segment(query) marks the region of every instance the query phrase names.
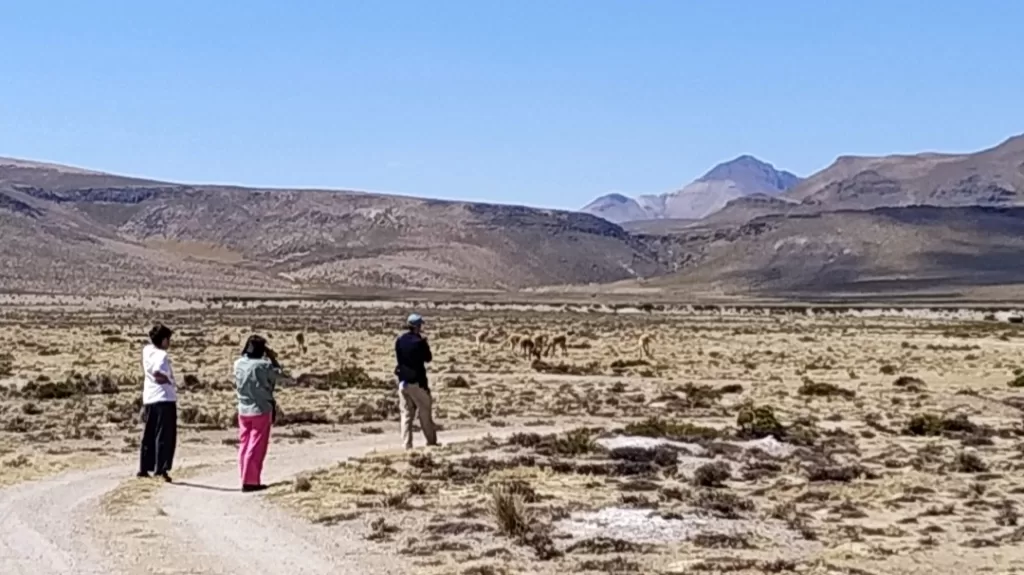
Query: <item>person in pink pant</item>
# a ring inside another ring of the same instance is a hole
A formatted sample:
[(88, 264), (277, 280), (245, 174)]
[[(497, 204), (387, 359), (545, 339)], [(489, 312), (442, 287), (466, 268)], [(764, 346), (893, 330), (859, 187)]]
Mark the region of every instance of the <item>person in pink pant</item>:
[(266, 339), (254, 334), (247, 341), (241, 357), (234, 363), (234, 375), (238, 405), (239, 441), (239, 463), (243, 492), (265, 491), (266, 487), (261, 480), (261, 474), (269, 443), (272, 425), (278, 410), (274, 397), (275, 388), (282, 375), (276, 355), (267, 345)]

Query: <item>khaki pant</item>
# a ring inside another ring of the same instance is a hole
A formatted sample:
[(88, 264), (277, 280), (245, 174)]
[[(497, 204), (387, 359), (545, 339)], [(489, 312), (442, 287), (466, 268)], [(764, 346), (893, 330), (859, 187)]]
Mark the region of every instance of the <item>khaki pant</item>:
[(421, 429), (428, 445), (437, 445), (436, 432), (432, 416), (432, 398), (422, 387), (416, 384), (409, 384), (399, 390), (399, 396), (401, 415), (401, 431), (404, 447), (409, 450), (413, 445), (413, 422), (418, 412)]

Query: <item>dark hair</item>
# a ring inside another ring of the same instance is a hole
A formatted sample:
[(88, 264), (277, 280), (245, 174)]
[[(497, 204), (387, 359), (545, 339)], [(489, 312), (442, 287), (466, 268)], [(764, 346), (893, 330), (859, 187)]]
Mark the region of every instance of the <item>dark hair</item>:
[(174, 331), (162, 324), (156, 324), (149, 332), (149, 338), (152, 344), (158, 346), (158, 347), (162, 345), (164, 341), (172, 336)]
[(258, 359), (262, 358), (266, 355), (267, 345), (266, 339), (258, 335), (252, 335), (247, 340), (242, 355), (252, 359)]

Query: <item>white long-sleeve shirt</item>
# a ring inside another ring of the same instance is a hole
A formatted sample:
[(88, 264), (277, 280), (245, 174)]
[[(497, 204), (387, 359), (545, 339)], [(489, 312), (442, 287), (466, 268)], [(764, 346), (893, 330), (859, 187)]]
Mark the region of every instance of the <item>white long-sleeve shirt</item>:
[[(142, 354), (142, 362), (144, 374), (143, 399), (143, 404), (147, 405), (160, 402), (176, 402), (176, 384), (170, 359), (166, 351), (159, 348), (154, 345), (150, 344), (144, 347)], [(157, 382), (154, 376), (155, 372), (161, 372), (168, 377), (169, 383), (162, 384)]]

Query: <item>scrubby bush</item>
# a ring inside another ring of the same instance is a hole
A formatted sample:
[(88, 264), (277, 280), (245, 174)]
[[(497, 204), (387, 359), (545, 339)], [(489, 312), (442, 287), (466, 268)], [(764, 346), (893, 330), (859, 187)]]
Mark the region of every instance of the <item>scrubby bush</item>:
[(1015, 388), (1020, 388), (1024, 387), (1024, 372), (1020, 372), (1020, 370), (1017, 370), (1018, 372), (1016, 377), (1012, 380), (1008, 382), (1008, 386)]
[(968, 473), (980, 473), (988, 471), (988, 466), (981, 458), (978, 454), (971, 452), (962, 452), (958, 453), (954, 461), (954, 468), (957, 472)]
[(841, 388), (834, 384), (822, 382), (816, 382), (808, 378), (805, 378), (800, 388), (796, 392), (801, 395), (815, 397), (841, 397), (847, 399), (852, 399), (856, 394), (854, 391)]
[(767, 406), (756, 406), (752, 404), (745, 404), (739, 411), (737, 415), (737, 425), (739, 429), (738, 435), (745, 439), (757, 439), (772, 436), (781, 441), (786, 435), (786, 429), (776, 418), (773, 407)]
[(12, 354), (6, 353), (0, 353), (0, 377), (8, 377), (13, 375), (13, 363), (14, 359)]
[(909, 421), (904, 430), (904, 434), (918, 436), (932, 436), (966, 434), (982, 434), (985, 430), (976, 424), (970, 421), (966, 415), (962, 414), (949, 418), (933, 414), (915, 414)]
[(390, 388), (394, 385), (387, 381), (370, 376), (362, 367), (351, 363), (344, 363), (336, 369), (323, 374), (313, 373), (302, 374), (295, 379), (295, 385), (302, 387), (308, 387), (319, 390), (352, 389), (385, 389)]
[(643, 421), (626, 425), (623, 431), (626, 435), (631, 435), (658, 438), (663, 438), (676, 441), (691, 442), (705, 441), (719, 438), (723, 435), (721, 431), (714, 428), (697, 425), (687, 422), (676, 422), (665, 420), (655, 416)]
[(64, 399), (75, 396), (84, 395), (109, 395), (118, 393), (123, 388), (135, 387), (136, 383), (134, 378), (122, 376), (73, 374), (63, 381), (56, 382), (46, 381), (35, 381), (25, 384), (20, 391), (21, 395), (26, 398), (42, 400)]
[(727, 462), (721, 461), (715, 461), (701, 466), (695, 470), (692, 483), (699, 487), (719, 487), (723, 486), (724, 482), (731, 478), (731, 469)]
[(920, 391), (926, 386), (925, 382), (919, 378), (911, 376), (901, 376), (893, 382), (893, 386), (898, 388), (905, 389), (909, 391)]
[(808, 469), (808, 479), (812, 482), (821, 482), (825, 481), (836, 482), (849, 482), (862, 476), (866, 475), (866, 470), (863, 466), (857, 465), (814, 465)]

